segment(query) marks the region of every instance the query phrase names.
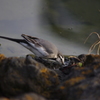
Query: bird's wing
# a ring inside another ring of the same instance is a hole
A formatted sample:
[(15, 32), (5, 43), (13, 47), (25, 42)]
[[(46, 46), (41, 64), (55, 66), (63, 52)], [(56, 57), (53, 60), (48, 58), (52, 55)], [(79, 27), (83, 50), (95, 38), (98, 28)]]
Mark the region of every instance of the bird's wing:
[(37, 47), (42, 50), (46, 52), (47, 53), (51, 54), (56, 53), (58, 53), (58, 51), (57, 47), (53, 44), (47, 41), (40, 38), (29, 36), (24, 34), (20, 35), (28, 42), (30, 43), (28, 44), (35, 45), (35, 47)]
[(43, 52), (45, 56), (46, 55), (47, 57), (48, 53), (46, 49), (41, 43), (39, 38), (34, 37), (23, 34), (21, 35), (33, 48), (37, 49), (38, 52)]
[(30, 42), (36, 45), (37, 46), (43, 47), (42, 46), (39, 42), (38, 40), (40, 40), (36, 37), (33, 37), (28, 35), (22, 34), (21, 36), (28, 42)]

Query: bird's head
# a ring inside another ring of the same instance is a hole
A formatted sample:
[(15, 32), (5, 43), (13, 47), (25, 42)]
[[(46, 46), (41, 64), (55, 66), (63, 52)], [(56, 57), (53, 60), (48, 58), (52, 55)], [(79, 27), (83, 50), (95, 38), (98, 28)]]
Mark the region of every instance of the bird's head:
[(60, 53), (58, 53), (56, 61), (57, 60), (60, 64), (65, 65), (65, 61), (64, 56)]

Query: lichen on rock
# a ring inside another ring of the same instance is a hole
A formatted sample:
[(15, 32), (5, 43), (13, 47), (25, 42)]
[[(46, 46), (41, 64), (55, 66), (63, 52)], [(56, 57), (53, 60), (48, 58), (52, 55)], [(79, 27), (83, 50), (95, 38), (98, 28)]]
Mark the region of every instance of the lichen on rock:
[(4, 54), (0, 54), (0, 62), (7, 57), (4, 56)]

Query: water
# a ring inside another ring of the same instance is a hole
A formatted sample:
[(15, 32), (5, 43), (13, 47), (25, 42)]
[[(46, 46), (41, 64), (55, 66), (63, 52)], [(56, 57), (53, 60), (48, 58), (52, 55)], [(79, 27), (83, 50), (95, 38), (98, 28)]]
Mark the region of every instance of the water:
[[(59, 12), (54, 12), (60, 14), (61, 12), (62, 16), (58, 17), (57, 14), (49, 16), (49, 17), (46, 14), (47, 14), (46, 11), (48, 11), (51, 9), (48, 5), (45, 0), (44, 1), (38, 0), (13, 0), (1, 0), (0, 7), (0, 35), (6, 36), (14, 38), (22, 38), (21, 35), (22, 33), (27, 34), (33, 36), (39, 37), (40, 38), (45, 39), (55, 44), (63, 54), (68, 55), (72, 55), (87, 54), (88, 52), (89, 47), (83, 44), (84, 40), (88, 35), (85, 34), (84, 33), (83, 31), (86, 30), (87, 27), (91, 27), (89, 25), (86, 27), (87, 24), (83, 25), (83, 23), (81, 23), (81, 21), (72, 14), (68, 8), (66, 11), (66, 9), (62, 7), (60, 10), (58, 8), (57, 11)], [(26, 49), (18, 44), (7, 40), (0, 39), (0, 45), (1, 43), (0, 52), (6, 55), (7, 56), (23, 56), (28, 54), (31, 53), (31, 52)], [(50, 21), (48, 20), (50, 16), (51, 19), (54, 18), (55, 26), (51, 23), (52, 21), (52, 20)], [(89, 30), (87, 33), (93, 31), (93, 28), (92, 31)], [(53, 14), (49, 12), (49, 14), (48, 15)], [(58, 27), (54, 27), (58, 25), (60, 26)], [(60, 0), (59, 0), (58, 4), (60, 3)], [(55, 9), (56, 7), (57, 5), (55, 5)], [(68, 2), (69, 4), (71, 3), (69, 2)], [(54, 10), (53, 8), (52, 12)], [(82, 34), (80, 33), (81, 31), (82, 33)], [(83, 35), (83, 33), (84, 34), (84, 38)], [(63, 13), (66, 12), (65, 14)], [(66, 18), (67, 15), (67, 20)], [(64, 29), (59, 29), (62, 28)], [(64, 30), (65, 28), (65, 32)], [(59, 35), (60, 33), (60, 37)]]

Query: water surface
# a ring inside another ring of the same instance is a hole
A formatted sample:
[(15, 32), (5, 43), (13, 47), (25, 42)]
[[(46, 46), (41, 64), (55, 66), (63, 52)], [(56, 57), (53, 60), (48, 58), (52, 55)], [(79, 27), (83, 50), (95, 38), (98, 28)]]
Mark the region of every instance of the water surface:
[[(93, 0), (89, 4), (86, 0), (83, 2), (78, 0), (76, 3), (74, 0), (60, 1), (62, 0), (55, 0), (55, 2), (53, 2), (49, 0), (27, 0), (14, 0), (16, 1), (10, 0), (1, 0), (0, 3), (0, 35), (6, 36), (14, 38), (22, 38), (21, 35), (22, 33), (48, 40), (49, 41), (55, 44), (63, 54), (68, 55), (72, 55), (87, 54), (90, 46), (96, 38), (92, 37), (86, 45), (83, 43), (86, 38), (91, 32), (95, 31), (99, 33), (100, 31), (99, 29), (100, 25), (100, 11), (98, 6), (95, 8), (96, 4), (100, 3), (99, 2), (98, 0), (97, 1), (93, 1)], [(23, 56), (27, 54), (32, 53), (30, 51), (16, 43), (6, 40), (0, 39), (0, 45), (1, 43), (0, 52), (6, 55), (7, 56)], [(93, 9), (93, 5), (94, 3), (94, 7), (96, 10)], [(80, 6), (82, 5), (84, 5), (85, 6)]]

